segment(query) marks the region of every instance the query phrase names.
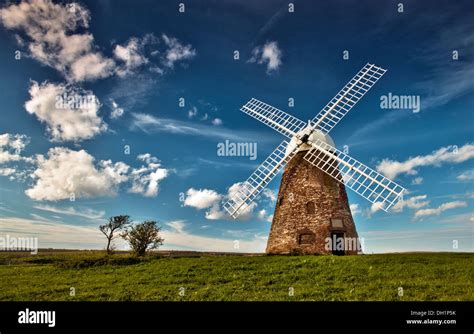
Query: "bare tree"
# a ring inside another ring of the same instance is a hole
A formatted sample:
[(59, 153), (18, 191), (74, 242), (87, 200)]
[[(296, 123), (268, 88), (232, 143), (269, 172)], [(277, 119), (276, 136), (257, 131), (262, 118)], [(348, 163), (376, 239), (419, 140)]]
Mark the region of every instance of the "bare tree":
[(164, 240), (159, 233), (161, 228), (157, 226), (157, 222), (153, 221), (147, 221), (135, 225), (128, 229), (122, 233), (122, 237), (128, 242), (131, 248), (137, 256), (141, 256), (145, 255), (147, 251), (151, 249), (155, 249), (162, 245)]
[(116, 233), (127, 227), (132, 221), (128, 215), (120, 215), (118, 216), (110, 217), (107, 223), (99, 226), (100, 231), (106, 236), (107, 240), (107, 245), (106, 249), (108, 254), (111, 254), (114, 248), (112, 241), (120, 235)]

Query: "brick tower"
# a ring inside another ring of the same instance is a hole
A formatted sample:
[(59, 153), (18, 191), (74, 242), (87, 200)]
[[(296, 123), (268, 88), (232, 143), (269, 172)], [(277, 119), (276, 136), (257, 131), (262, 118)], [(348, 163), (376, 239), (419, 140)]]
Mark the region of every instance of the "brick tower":
[[(270, 233), (267, 245), (266, 252), (270, 254), (287, 254), (292, 253), (315, 254), (333, 254), (337, 255), (352, 254), (357, 254), (359, 249), (357, 231), (353, 220), (348, 201), (345, 186), (311, 164), (303, 158), (307, 151), (301, 150), (287, 163), (282, 177)], [(332, 243), (328, 244), (329, 238)]]

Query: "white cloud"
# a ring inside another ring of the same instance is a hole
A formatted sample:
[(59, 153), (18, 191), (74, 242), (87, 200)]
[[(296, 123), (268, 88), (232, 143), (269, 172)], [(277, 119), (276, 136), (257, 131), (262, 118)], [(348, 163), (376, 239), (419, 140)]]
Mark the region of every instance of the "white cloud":
[(121, 184), (129, 183), (128, 192), (140, 194), (146, 197), (154, 197), (158, 194), (160, 181), (168, 176), (169, 170), (161, 167), (159, 160), (148, 153), (139, 155), (137, 159), (145, 164), (137, 168), (133, 168), (122, 162), (113, 162), (109, 160), (101, 160), (96, 162), (93, 156), (89, 154), (84, 150), (76, 151), (62, 147), (50, 148), (47, 158), (39, 154), (36, 159), (37, 169), (30, 175), (36, 183), (24, 192), (33, 200), (46, 200), (53, 201), (67, 199), (73, 196), (77, 198), (87, 198), (116, 195)]
[(474, 169), (469, 169), (471, 170), (466, 170), (466, 171), (457, 176), (457, 179), (461, 181), (470, 181), (474, 180)]
[(196, 116), (198, 112), (196, 107), (194, 105), (188, 112), (188, 118), (192, 119), (192, 118)]
[(54, 213), (61, 214), (76, 216), (85, 218), (93, 220), (103, 218), (106, 212), (102, 210), (98, 211), (88, 208), (80, 208), (80, 212), (73, 207), (60, 208), (52, 206), (46, 205), (35, 205), (34, 208), (40, 210)]
[(0, 147), (9, 147), (19, 152), (21, 152), (26, 146), (29, 142), (29, 138), (25, 135), (23, 135), (17, 134), (13, 135), (6, 133), (0, 135)]
[(84, 55), (76, 60), (75, 62), (70, 65), (70, 70), (69, 75), (72, 79), (72, 81), (78, 81), (91, 80), (108, 77), (114, 73), (115, 65), (113, 61), (109, 59), (105, 59), (101, 54), (97, 53), (90, 53)]
[(463, 201), (451, 201), (453, 202), (448, 202), (442, 204), (436, 208), (432, 208), (424, 209), (416, 211), (415, 215), (415, 219), (416, 218), (427, 216), (439, 215), (444, 211), (456, 208), (465, 207), (467, 206), (467, 203)]
[(277, 194), (272, 190), (268, 188), (265, 188), (262, 193), (263, 196), (267, 198), (273, 203), (275, 203), (277, 199)]
[(384, 206), (384, 202), (376, 202), (372, 204), (370, 210), (370, 214), (372, 214), (378, 212), (380, 210), (382, 210)]
[(7, 167), (5, 168), (0, 168), (0, 175), (3, 176), (10, 176), (14, 174), (15, 172), (16, 174), (16, 170), (15, 168), (11, 168)]
[(212, 120), (212, 124), (215, 126), (219, 126), (223, 124), (222, 120), (220, 118), (216, 118)]
[(162, 70), (156, 65), (152, 64), (149, 59), (145, 55), (145, 47), (158, 43), (158, 39), (152, 34), (146, 34), (143, 38), (131, 37), (126, 44), (120, 45), (121, 44), (116, 45), (113, 51), (115, 57), (122, 65), (117, 67), (116, 72), (118, 76), (123, 77), (135, 73), (136, 70), (144, 65), (151, 64), (150, 68), (150, 69), (156, 73), (163, 74)]
[(137, 159), (146, 163), (146, 165), (143, 165), (139, 168), (134, 168), (130, 173), (130, 177), (132, 184), (131, 189), (130, 187), (129, 192), (133, 193), (137, 193), (141, 194), (146, 197), (153, 197), (157, 196), (159, 189), (159, 185), (160, 181), (166, 178), (169, 174), (169, 170), (162, 168), (157, 158), (152, 156), (149, 153), (138, 155)]
[(118, 74), (121, 76), (134, 69), (135, 68), (147, 63), (148, 59), (142, 55), (139, 51), (139, 47), (140, 47), (138, 39), (134, 37), (130, 39), (126, 45), (116, 45), (114, 51), (114, 56), (119, 59), (125, 63), (125, 67), (124, 72)]
[(412, 157), (405, 161), (401, 162), (385, 159), (377, 165), (377, 171), (392, 179), (400, 174), (417, 175), (415, 168), (425, 166), (439, 166), (445, 163), (460, 163), (470, 159), (474, 158), (474, 144), (469, 143), (459, 147), (452, 145), (445, 147), (443, 147), (435, 151), (428, 155)]
[(278, 70), (278, 69), (282, 63), (282, 53), (278, 46), (278, 44), (276, 41), (266, 42), (263, 46), (258, 46), (254, 48), (252, 52), (252, 56), (249, 60), (250, 63), (266, 64), (267, 68), (267, 73), (271, 73)]
[(158, 163), (159, 161), (159, 159), (153, 156), (149, 153), (143, 153), (145, 154), (140, 154), (137, 156), (137, 160), (145, 162), (148, 164), (153, 163)]
[(37, 168), (32, 175), (35, 181), (35, 183), (33, 187), (25, 191), (26, 195), (35, 200), (48, 200), (53, 201), (67, 199), (73, 195), (77, 198), (85, 198), (103, 196), (114, 196), (117, 192), (118, 185), (127, 180), (127, 173), (129, 166), (121, 162), (113, 163), (109, 160), (96, 163), (94, 158), (84, 150), (75, 151), (62, 147), (56, 147), (49, 149), (47, 158), (41, 155), (37, 159)]
[(165, 34), (162, 35), (163, 40), (167, 47), (165, 54), (165, 66), (170, 67), (168, 68), (173, 68), (175, 63), (179, 61), (193, 58), (196, 54), (195, 48), (194, 50), (191, 45), (184, 45), (179, 42), (177, 38), (170, 37)]
[(176, 221), (167, 222), (166, 225), (170, 227), (174, 232), (180, 233), (184, 233), (184, 229), (186, 225), (184, 220), (178, 220)]
[(27, 178), (28, 172), (31, 166), (22, 165), (22, 168), (19, 167), (21, 163), (25, 163), (29, 164), (34, 163), (34, 158), (23, 156), (22, 153), (30, 140), (26, 135), (4, 133), (6, 134), (0, 134), (0, 176), (7, 176), (12, 181), (14, 180), (23, 181)]
[(79, 141), (91, 138), (107, 129), (107, 125), (102, 120), (98, 113), (100, 106), (97, 98), (92, 92), (76, 88), (62, 84), (56, 84), (44, 82), (40, 85), (36, 81), (32, 81), (29, 91), (30, 99), (25, 103), (25, 107), (28, 113), (35, 115), (41, 122), (46, 124), (48, 132), (52, 141), (56, 142), (65, 141)]
[(21, 31), (26, 37), (22, 41), (27, 43), (31, 56), (40, 62), (61, 72), (68, 80), (73, 81), (91, 80), (106, 77), (112, 74), (115, 66), (114, 61), (103, 56), (100, 52), (96, 51), (93, 43), (94, 37), (86, 31), (82, 33), (74, 33), (78, 29), (88, 29), (91, 13), (84, 7), (78, 3), (72, 3), (68, 5), (55, 4), (50, 0), (37, 0), (35, 1), (22, 1), (19, 5), (12, 4), (0, 9), (0, 20), (7, 29)]
[(207, 209), (218, 205), (222, 198), (222, 195), (218, 194), (216, 191), (207, 189), (201, 189), (197, 190), (191, 187), (186, 193), (186, 197), (184, 203), (185, 206), (193, 207), (200, 210), (203, 209)]
[(352, 215), (356, 215), (360, 213), (361, 213), (361, 211), (359, 207), (359, 204), (350, 204), (350, 208)]
[(425, 199), (427, 199), (427, 195), (421, 195), (417, 196), (413, 196), (407, 199), (399, 200), (391, 209), (395, 212), (401, 212), (406, 207), (412, 209), (419, 209), (428, 205), (429, 205), (429, 201)]
[(30, 140), (26, 135), (18, 134), (13, 134), (5, 133), (0, 135), (0, 164), (27, 160), (28, 162), (31, 158), (26, 158), (21, 155), (22, 152)]
[(112, 107), (112, 111), (110, 115), (110, 116), (112, 119), (116, 119), (120, 118), (123, 114), (124, 113), (124, 109), (119, 107), (119, 105), (113, 100), (111, 100)]
[(411, 183), (413, 185), (419, 185), (423, 183), (423, 177), (417, 177), (413, 179)]
[(205, 218), (209, 220), (229, 220), (231, 219), (227, 212), (222, 209), (219, 205), (217, 205), (212, 207), (207, 211), (205, 213)]
[[(205, 218), (209, 220), (233, 220), (233, 219), (224, 208), (220, 205), (221, 201), (233, 198), (238, 191), (244, 186), (240, 182), (234, 184), (228, 189), (228, 193), (225, 195), (220, 194), (214, 190), (206, 189), (197, 190), (193, 188), (191, 188), (187, 191), (184, 205), (193, 207), (199, 210), (208, 209), (205, 214)], [(257, 206), (257, 202), (253, 202), (243, 209), (237, 219), (243, 221), (248, 220), (254, 217), (259, 220), (267, 221), (272, 219), (272, 216), (267, 214), (266, 210), (261, 210), (255, 214), (254, 213)]]
[(273, 214), (268, 214), (267, 210), (263, 209), (262, 209), (258, 211), (257, 215), (257, 219), (262, 220), (260, 221), (272, 222), (273, 218)]
[[(161, 43), (160, 39), (151, 34), (146, 34), (143, 38), (131, 37), (126, 43), (115, 45), (112, 51), (113, 58), (106, 57), (94, 43), (94, 37), (88, 30), (91, 17), (89, 10), (79, 3), (56, 4), (49, 0), (24, 0), (17, 5), (11, 4), (0, 9), (0, 21), (7, 29), (16, 31), (15, 38), (20, 46), (27, 47), (30, 56), (43, 64), (56, 69), (70, 82), (90, 81), (116, 75), (123, 77), (136, 73), (138, 69), (146, 65), (151, 73), (162, 75), (165, 68), (172, 69), (177, 62), (193, 58), (196, 54), (196, 50), (190, 45), (182, 44), (178, 39), (162, 34), (162, 50), (150, 49), (150, 45)], [(159, 65), (154, 63), (150, 59), (160, 54)]]
[[(199, 114), (198, 110), (196, 106), (193, 106), (192, 108), (188, 110), (187, 115), (188, 118), (191, 119), (196, 118)], [(211, 124), (215, 126), (219, 126), (223, 124), (223, 123), (222, 119), (218, 118), (214, 118), (213, 120), (212, 118)], [(203, 113), (205, 114), (198, 119), (201, 121), (207, 121), (209, 118), (209, 114), (207, 113)]]

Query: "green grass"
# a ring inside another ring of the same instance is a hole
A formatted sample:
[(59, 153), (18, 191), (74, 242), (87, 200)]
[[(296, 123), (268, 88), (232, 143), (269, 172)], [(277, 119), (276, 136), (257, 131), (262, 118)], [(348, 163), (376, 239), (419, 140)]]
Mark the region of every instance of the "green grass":
[[(73, 252), (41, 252), (37, 255), (14, 253), (0, 253), (0, 301), (35, 301), (109, 301), (132, 300), (167, 301), (345, 301), (441, 301), (474, 300), (473, 288), (474, 254), (464, 253), (416, 253), (349, 256), (342, 257), (328, 256), (264, 256), (206, 255), (191, 257), (147, 257), (139, 260), (124, 252), (108, 257), (102, 252), (77, 251)], [(180, 287), (186, 288), (184, 296), (179, 295)], [(75, 296), (70, 296), (70, 287), (75, 287)], [(403, 287), (403, 296), (398, 295), (399, 287)], [(290, 286), (294, 289), (294, 296), (289, 295)]]

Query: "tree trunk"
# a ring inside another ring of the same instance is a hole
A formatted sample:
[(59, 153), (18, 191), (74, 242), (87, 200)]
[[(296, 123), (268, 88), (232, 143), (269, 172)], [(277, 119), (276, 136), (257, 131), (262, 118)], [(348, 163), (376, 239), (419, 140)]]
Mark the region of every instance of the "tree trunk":
[(108, 254), (110, 254), (110, 248), (111, 238), (108, 238), (107, 248), (106, 249)]

